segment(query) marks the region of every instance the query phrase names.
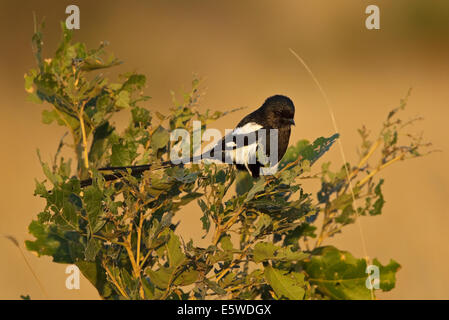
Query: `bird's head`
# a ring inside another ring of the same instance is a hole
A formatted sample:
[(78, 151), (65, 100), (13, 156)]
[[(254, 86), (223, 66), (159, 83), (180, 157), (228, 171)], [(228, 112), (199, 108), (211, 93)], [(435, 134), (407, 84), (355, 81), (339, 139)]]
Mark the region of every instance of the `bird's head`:
[(278, 128), (288, 126), (295, 125), (294, 119), (295, 109), (294, 105), (291, 99), (285, 96), (281, 95), (275, 95), (266, 99), (264, 103), (261, 108), (262, 109), (267, 122), (271, 124), (271, 127)]

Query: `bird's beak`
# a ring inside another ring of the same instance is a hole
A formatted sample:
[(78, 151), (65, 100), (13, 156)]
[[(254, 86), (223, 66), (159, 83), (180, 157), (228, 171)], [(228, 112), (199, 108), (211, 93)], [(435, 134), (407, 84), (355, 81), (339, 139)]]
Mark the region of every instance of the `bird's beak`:
[(295, 122), (293, 118), (289, 120), (289, 123), (294, 126), (295, 126)]

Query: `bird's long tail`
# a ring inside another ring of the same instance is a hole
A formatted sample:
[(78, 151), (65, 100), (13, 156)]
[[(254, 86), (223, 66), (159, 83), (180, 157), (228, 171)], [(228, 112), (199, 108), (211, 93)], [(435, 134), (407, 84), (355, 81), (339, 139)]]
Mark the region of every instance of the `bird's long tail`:
[[(181, 159), (179, 164), (175, 164), (171, 161), (167, 161), (160, 163), (149, 164), (141, 165), (121, 166), (113, 167), (104, 167), (97, 170), (102, 171), (112, 171), (113, 173), (103, 175), (104, 181), (113, 181), (118, 179), (128, 174), (128, 169), (132, 170), (131, 171), (130, 175), (135, 177), (139, 177), (146, 171), (152, 168), (156, 170), (161, 169), (178, 166), (181, 166), (185, 164), (190, 163), (193, 161), (198, 161), (198, 159), (201, 159), (201, 156), (197, 157)], [(86, 187), (92, 184), (92, 178), (81, 180), (80, 187)]]
[[(100, 171), (112, 171), (113, 173), (108, 174), (104, 174), (103, 177), (106, 181), (113, 181), (118, 179), (128, 174), (127, 172), (129, 168), (131, 171), (130, 175), (136, 177), (140, 177), (143, 173), (143, 172), (148, 170), (154, 166), (155, 169), (159, 169), (166, 168), (174, 166), (178, 166), (170, 161), (165, 161), (167, 162), (160, 163), (141, 165), (128, 166), (112, 167), (106, 167), (98, 169)], [(86, 187), (92, 184), (92, 178), (81, 180), (80, 187)]]

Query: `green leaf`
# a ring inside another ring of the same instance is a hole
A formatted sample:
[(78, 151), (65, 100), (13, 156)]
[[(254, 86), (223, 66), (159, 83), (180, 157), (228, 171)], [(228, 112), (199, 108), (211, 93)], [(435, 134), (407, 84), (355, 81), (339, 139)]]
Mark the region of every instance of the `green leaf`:
[(177, 276), (173, 283), (176, 285), (182, 286), (186, 286), (192, 284), (197, 281), (198, 278), (200, 274), (200, 272), (196, 271), (198, 270), (188, 269)]
[(253, 253), (254, 262), (261, 262), (270, 260), (275, 261), (298, 261), (306, 259), (309, 255), (305, 253), (298, 251), (294, 251), (289, 247), (280, 247), (273, 244), (273, 243), (260, 242), (255, 245)]
[(271, 226), (272, 219), (271, 218), (269, 215), (262, 213), (255, 224), (255, 228), (254, 235), (255, 237), (259, 235), (263, 231), (267, 228)]
[(62, 183), (63, 182), (62, 177), (55, 173), (54, 174), (48, 165), (48, 164), (42, 161), (41, 159), (39, 150), (37, 151), (39, 160), (43, 169), (44, 173), (49, 180), (55, 185), (58, 185)]
[(55, 254), (58, 249), (60, 245), (60, 241), (53, 237), (49, 234), (50, 228), (42, 224), (37, 221), (32, 221), (29, 227), (29, 233), (33, 235), (37, 239), (34, 242), (30, 241), (26, 241), (26, 245), (28, 250), (36, 252), (39, 256), (43, 255), (47, 255), (51, 256)]
[(202, 223), (202, 229), (206, 231), (206, 232), (202, 238), (204, 238), (207, 234), (209, 231), (211, 223), (210, 220), (209, 216), (209, 212), (205, 203), (201, 198), (197, 203), (198, 203), (201, 208), (203, 212), (203, 216), (200, 219)]
[(156, 151), (165, 147), (169, 141), (170, 136), (167, 130), (161, 126), (159, 126), (154, 132), (151, 137), (151, 146), (154, 151)]
[(260, 242), (262, 243), (257, 243), (254, 248), (253, 255), (254, 261), (258, 263), (259, 262), (265, 261), (275, 256), (276, 251), (280, 248), (271, 243), (264, 243)]
[(145, 294), (145, 298), (147, 299), (154, 300), (155, 298), (155, 288), (153, 283), (146, 278), (142, 278), (142, 286)]
[(84, 261), (80, 260), (75, 263), (78, 267), (82, 273), (95, 287), (98, 291), (101, 296), (106, 299), (110, 297), (113, 293), (115, 289), (112, 289), (113, 285), (109, 283), (106, 277), (106, 271), (101, 267), (100, 262), (92, 262)]
[(208, 287), (213, 291), (220, 296), (225, 295), (227, 292), (218, 284), (214, 282), (207, 279), (205, 279), (205, 282)]
[(61, 213), (61, 216), (63, 221), (63, 225), (69, 230), (79, 230), (79, 217), (77, 213), (77, 211), (74, 205), (69, 201), (65, 200), (64, 202), (63, 200), (63, 209)]
[(265, 179), (261, 178), (253, 185), (253, 186), (248, 193), (246, 198), (245, 201), (246, 202), (252, 200), (257, 193), (264, 190), (265, 188)]
[(286, 298), (292, 300), (302, 300), (305, 294), (304, 285), (304, 278), (299, 274), (293, 272), (289, 274), (287, 271), (276, 269), (270, 266), (266, 266), (264, 270), (264, 276), (269, 285), (272, 287), (276, 294), (280, 298)]
[(202, 217), (200, 219), (203, 226), (203, 230), (207, 231), (206, 232), (202, 238), (204, 239), (209, 231), (210, 227), (210, 222), (209, 215), (206, 213), (204, 213)]
[(237, 175), (236, 184), (236, 191), (238, 195), (242, 195), (249, 191), (252, 188), (253, 184), (253, 179), (249, 173), (245, 171), (239, 171)]
[(385, 201), (381, 190), (381, 187), (384, 182), (384, 178), (383, 180), (382, 178), (376, 186), (374, 191), (376, 196), (377, 196), (377, 199), (374, 204), (372, 209), (369, 211), (370, 215), (378, 215), (382, 213), (382, 209), (384, 205)]
[(288, 148), (285, 154), (280, 163), (279, 168), (280, 169), (284, 168), (287, 164), (294, 161), (298, 159), (298, 157), (302, 157), (302, 161), (308, 160), (312, 166), (320, 157), (326, 153), (339, 137), (339, 134), (337, 133), (328, 138), (321, 137), (316, 139), (311, 145), (308, 140), (302, 140), (298, 141), (296, 145)]
[(308, 160), (303, 160), (300, 166), (295, 166), (291, 168), (288, 170), (283, 171), (280, 176), (281, 183), (288, 185), (292, 184), (292, 183), (302, 172), (306, 172), (309, 171), (310, 165)]
[(92, 238), (89, 241), (85, 251), (85, 257), (87, 261), (92, 262), (90, 261), (95, 261), (95, 259), (102, 246), (100, 241), (98, 239)]
[(28, 229), (30, 234), (37, 238), (33, 241), (27, 240), (25, 243), (27, 250), (35, 252), (38, 256), (45, 255), (53, 257), (53, 261), (59, 263), (73, 263), (73, 259), (71, 255), (68, 243), (66, 239), (64, 239), (63, 235), (59, 234), (56, 228), (45, 225), (37, 221), (32, 221), (30, 224)]
[(120, 60), (114, 59), (112, 56), (107, 63), (99, 62), (99, 60), (95, 60), (89, 59), (84, 61), (81, 67), (81, 70), (86, 71), (91, 71), (101, 69), (110, 68), (110, 67), (118, 65), (122, 63)]
[(123, 90), (132, 91), (136, 89), (141, 89), (145, 86), (146, 80), (146, 79), (145, 75), (139, 74), (131, 74), (128, 79), (124, 83), (122, 87)]
[[(225, 261), (232, 261), (233, 257), (233, 251), (234, 251), (232, 242), (231, 241), (231, 237), (227, 235), (221, 237), (219, 242), (223, 251), (218, 254), (220, 260)], [(222, 257), (221, 255), (220, 253), (222, 253)]]
[(103, 193), (98, 189), (91, 186), (85, 189), (84, 194), (83, 200), (85, 207), (88, 219), (92, 233), (98, 232), (105, 223), (101, 221), (102, 211), (102, 203)]
[(298, 241), (303, 237), (317, 238), (316, 237), (315, 230), (318, 228), (308, 223), (302, 223), (301, 225), (292, 230), (286, 234), (283, 244), (286, 246), (290, 245), (294, 246), (298, 246)]
[(47, 191), (45, 186), (44, 183), (42, 183), (38, 182), (35, 178), (35, 183), (36, 187), (35, 188), (34, 195), (37, 195), (44, 196), (44, 197), (48, 195), (48, 191)]
[(43, 110), (42, 113), (42, 122), (45, 124), (50, 124), (54, 121), (57, 121), (59, 125), (64, 125), (64, 122), (60, 118), (57, 112), (54, 110), (48, 111), (50, 110)]
[(191, 192), (193, 193), (188, 193), (188, 194), (182, 197), (178, 204), (181, 205), (185, 205), (196, 199), (197, 199), (203, 196), (204, 194), (196, 192)]
[(34, 80), (37, 74), (37, 72), (35, 69), (31, 69), (29, 73), (24, 75), (25, 83), (25, 90), (30, 93), (34, 91), (33, 84), (34, 84)]
[(233, 249), (233, 245), (231, 241), (231, 237), (229, 236), (222, 236), (224, 237), (221, 237), (219, 244), (220, 243), (223, 250), (228, 251), (232, 251)]
[(157, 287), (161, 289), (165, 289), (168, 287), (172, 274), (172, 270), (173, 269), (169, 268), (162, 267), (156, 271), (152, 270), (151, 268), (147, 268), (145, 271), (152, 283), (154, 283)]
[(380, 270), (380, 289), (383, 291), (388, 291), (392, 290), (395, 286), (396, 280), (396, 274), (400, 269), (401, 268), (400, 264), (395, 261), (392, 258), (387, 266), (382, 266), (380, 262), (376, 259), (373, 259), (373, 265), (379, 266)]
[(30, 92), (32, 93), (28, 93), (26, 100), (33, 103), (38, 104), (40, 104), (44, 102), (41, 100), (36, 92)]
[(130, 97), (129, 91), (121, 90), (117, 97), (116, 104), (117, 107), (124, 108), (129, 107)]
[(150, 112), (146, 109), (138, 107), (136, 107), (131, 110), (131, 111), (133, 122), (137, 124), (140, 123), (144, 124), (145, 125), (149, 125), (151, 121), (151, 117)]
[(131, 163), (131, 157), (130, 150), (125, 146), (120, 144), (116, 144), (112, 146), (111, 162), (111, 166), (123, 166), (130, 165)]
[(181, 248), (181, 244), (178, 236), (176, 236), (172, 231), (170, 234), (170, 238), (167, 244), (167, 248), (169, 259), (169, 264), (171, 268), (176, 268), (182, 264), (185, 260), (185, 256)]
[(108, 123), (110, 122), (105, 122), (105, 123), (96, 128), (94, 132), (92, 143), (88, 156), (89, 160), (94, 164), (98, 163), (101, 158), (105, 155), (107, 140), (111, 135), (115, 129)]
[[(367, 288), (366, 283), (368, 276), (366, 272), (366, 260), (353, 257), (349, 252), (341, 251), (336, 248), (331, 246), (319, 248), (313, 251), (311, 260), (304, 263), (304, 268), (312, 284), (316, 285), (318, 290), (323, 294), (332, 299), (371, 299), (371, 290)], [(394, 287), (395, 281), (395, 275), (401, 266), (392, 260), (387, 266), (382, 266), (377, 260), (373, 260), (373, 264), (379, 267), (380, 275), (380, 286), (383, 291), (389, 291)]]

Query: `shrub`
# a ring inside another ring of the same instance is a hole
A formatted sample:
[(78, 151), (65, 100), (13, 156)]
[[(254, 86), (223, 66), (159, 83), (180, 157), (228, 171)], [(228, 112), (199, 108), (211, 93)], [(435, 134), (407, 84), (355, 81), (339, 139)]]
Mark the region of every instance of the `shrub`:
[[(359, 258), (332, 246), (323, 246), (323, 241), (341, 231), (344, 226), (354, 223), (359, 216), (373, 216), (381, 214), (385, 202), (382, 192), (383, 179), (378, 179), (378, 172), (397, 161), (422, 156), (427, 145), (421, 138), (404, 132), (414, 121), (403, 122), (397, 115), (406, 106), (406, 99), (402, 100), (400, 106), (389, 113), (378, 136), (373, 139), (365, 127), (358, 131), (362, 139), (358, 165), (347, 164), (333, 171), (329, 162), (324, 162), (317, 170), (316, 163), (334, 144), (339, 135), (318, 138), (313, 142), (301, 140), (289, 148), (276, 174), (255, 179), (227, 165), (199, 164), (158, 168), (158, 164), (167, 159), (174, 142), (169, 139), (170, 131), (181, 127), (192, 132), (192, 120), (200, 120), (203, 131), (208, 124), (224, 116), (226, 112), (199, 112), (200, 82), (194, 78), (191, 91), (183, 94), (182, 102), (173, 98), (174, 106), (165, 114), (150, 111), (141, 105), (149, 98), (143, 95), (146, 79), (144, 75), (133, 73), (122, 74), (118, 82), (110, 82), (100, 71), (120, 64), (119, 60), (106, 54), (104, 42), (96, 49), (88, 50), (83, 43), (72, 43), (72, 33), (63, 26), (63, 38), (53, 58), (45, 60), (42, 55), (42, 33), (38, 29), (32, 38), (38, 67), (25, 74), (25, 88), (31, 100), (50, 106), (42, 114), (43, 124), (55, 123), (66, 128), (72, 140), (65, 142), (65, 134), (61, 139), (51, 165), (40, 159), (46, 180), (36, 182), (35, 195), (45, 199), (46, 205), (28, 227), (35, 240), (25, 242), (28, 250), (53, 257), (54, 262), (76, 265), (104, 299), (204, 299), (209, 298), (250, 299), (370, 299), (374, 294), (366, 285), (368, 264), (378, 266), (380, 273), (380, 289), (387, 292), (395, 286), (395, 275), (401, 266), (393, 260), (384, 266), (376, 259)], [(200, 247), (180, 237), (172, 220), (181, 208), (194, 200), (203, 214), (199, 225), (212, 239), (208, 247)], [(118, 166), (148, 163), (155, 164), (139, 178), (126, 173), (118, 180), (107, 183), (97, 169), (107, 165)], [(120, 132), (111, 120), (112, 115), (130, 112), (130, 123)], [(318, 191), (304, 190), (302, 181), (313, 178), (322, 182)], [(63, 148), (73, 149), (73, 158), (66, 159), (60, 155)], [(80, 180), (92, 177), (92, 185), (81, 189)], [(352, 196), (348, 179), (354, 187)]]

